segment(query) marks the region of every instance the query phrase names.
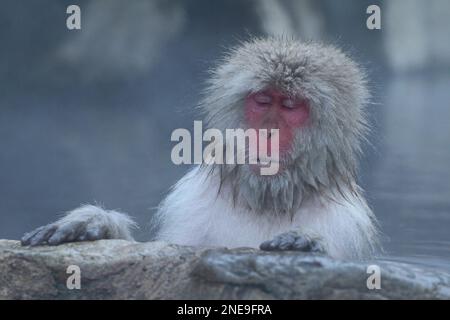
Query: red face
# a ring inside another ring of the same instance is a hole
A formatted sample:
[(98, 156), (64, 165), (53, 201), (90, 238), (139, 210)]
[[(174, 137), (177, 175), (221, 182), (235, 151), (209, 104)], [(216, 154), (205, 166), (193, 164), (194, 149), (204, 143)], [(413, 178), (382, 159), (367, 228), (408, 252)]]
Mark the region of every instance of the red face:
[[(289, 152), (291, 149), (296, 130), (306, 125), (309, 118), (309, 109), (308, 102), (303, 99), (294, 99), (287, 96), (281, 92), (275, 89), (270, 88), (248, 95), (245, 100), (245, 119), (249, 127), (257, 130), (266, 129), (270, 134), (270, 129), (279, 129), (279, 148), (280, 156)], [(267, 143), (267, 150), (270, 156), (270, 137)]]

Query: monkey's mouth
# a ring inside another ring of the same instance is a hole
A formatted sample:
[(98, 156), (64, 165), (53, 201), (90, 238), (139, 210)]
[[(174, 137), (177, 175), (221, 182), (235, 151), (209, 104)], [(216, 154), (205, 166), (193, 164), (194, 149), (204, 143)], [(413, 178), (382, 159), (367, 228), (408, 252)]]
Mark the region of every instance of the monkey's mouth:
[(249, 157), (249, 163), (250, 165), (263, 166), (268, 166), (272, 164), (280, 164), (282, 161), (280, 159), (273, 157), (273, 158), (269, 156), (266, 157), (262, 156), (257, 156), (255, 157)]
[(258, 157), (256, 160), (256, 164), (260, 166), (270, 166), (272, 164), (280, 164), (280, 163), (279, 159), (263, 158)]
[(280, 161), (279, 159), (271, 159), (270, 157), (266, 158), (259, 157), (249, 163), (250, 170), (255, 174), (265, 176), (267, 175), (272, 176), (278, 174), (283, 166)]

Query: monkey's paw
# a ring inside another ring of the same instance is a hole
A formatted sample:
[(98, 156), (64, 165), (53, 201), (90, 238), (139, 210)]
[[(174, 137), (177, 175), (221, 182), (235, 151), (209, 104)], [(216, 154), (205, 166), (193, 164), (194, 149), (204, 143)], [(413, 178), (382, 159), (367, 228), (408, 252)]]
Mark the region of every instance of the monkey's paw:
[(325, 251), (323, 247), (319, 241), (309, 238), (295, 231), (291, 231), (289, 232), (283, 233), (270, 240), (264, 242), (260, 245), (260, 249), (266, 251), (300, 251), (307, 252), (324, 253)]
[(21, 240), (21, 244), (24, 246), (53, 245), (57, 245), (68, 242), (89, 241), (103, 239), (107, 238), (108, 229), (102, 224), (83, 221), (68, 221), (64, 222), (58, 221), (41, 227), (40, 227), (24, 235)]

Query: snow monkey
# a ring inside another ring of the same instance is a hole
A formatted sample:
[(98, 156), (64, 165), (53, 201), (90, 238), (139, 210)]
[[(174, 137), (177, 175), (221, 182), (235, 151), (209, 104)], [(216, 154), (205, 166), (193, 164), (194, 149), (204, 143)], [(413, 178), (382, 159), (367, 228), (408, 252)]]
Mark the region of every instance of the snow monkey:
[[(221, 63), (213, 69), (203, 98), (198, 107), (205, 113), (207, 127), (222, 130), (229, 128), (279, 129), (279, 171), (274, 175), (262, 175), (249, 164), (232, 165), (228, 164), (199, 165), (190, 170), (173, 188), (160, 205), (156, 214), (159, 230), (153, 239), (183, 245), (202, 246), (251, 247), (267, 250), (292, 250), (318, 252), (340, 259), (357, 259), (370, 256), (377, 247), (377, 223), (356, 182), (357, 164), (362, 141), (367, 131), (365, 110), (369, 97), (364, 73), (354, 61), (334, 46), (305, 42), (283, 38), (250, 39), (227, 53)], [(22, 244), (34, 246), (42, 244), (55, 245), (66, 242), (103, 239), (132, 239), (131, 230), (135, 225), (132, 219), (125, 214), (91, 205), (86, 205), (70, 212), (60, 220), (32, 231), (22, 238)]]

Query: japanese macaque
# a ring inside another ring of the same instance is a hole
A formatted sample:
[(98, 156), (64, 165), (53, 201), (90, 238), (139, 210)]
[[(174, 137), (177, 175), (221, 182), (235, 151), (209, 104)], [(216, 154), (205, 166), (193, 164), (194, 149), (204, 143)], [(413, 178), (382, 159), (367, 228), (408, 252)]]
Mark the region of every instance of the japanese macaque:
[[(230, 51), (219, 66), (213, 70), (204, 97), (199, 106), (204, 111), (209, 128), (224, 130), (228, 128), (279, 129), (279, 169), (276, 175), (261, 175), (254, 164), (217, 164), (196, 166), (177, 183), (159, 207), (156, 217), (159, 229), (153, 239), (182, 245), (203, 246), (253, 247), (265, 250), (290, 250), (322, 252), (332, 257), (348, 259), (369, 257), (376, 249), (378, 234), (375, 219), (356, 182), (357, 160), (367, 128), (364, 110), (369, 98), (364, 72), (356, 64), (337, 48), (320, 44), (306, 43), (284, 38), (251, 39)], [(61, 219), (27, 234), (22, 239), (22, 245), (58, 244), (73, 241), (105, 239), (132, 239), (130, 231), (135, 225), (131, 218), (121, 213), (87, 205), (70, 212)]]

